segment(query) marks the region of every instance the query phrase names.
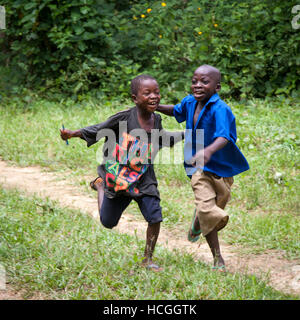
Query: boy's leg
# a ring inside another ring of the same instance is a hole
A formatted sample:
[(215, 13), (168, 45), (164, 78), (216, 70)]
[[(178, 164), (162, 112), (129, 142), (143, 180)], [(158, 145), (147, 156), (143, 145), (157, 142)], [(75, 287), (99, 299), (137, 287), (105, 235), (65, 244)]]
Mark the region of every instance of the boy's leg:
[(216, 228), (215, 229), (205, 236), (208, 244), (212, 253), (214, 260), (214, 267), (219, 268), (225, 267), (225, 263), (223, 258), (221, 254), (218, 237), (218, 232)]
[[(224, 260), (221, 254), (218, 237), (218, 233), (216, 227), (215, 229), (205, 236), (207, 242), (211, 250), (214, 260), (214, 266), (219, 266), (225, 265)], [(196, 216), (193, 225), (194, 233), (190, 227), (189, 231), (190, 235), (190, 239), (197, 237), (196, 233), (201, 230), (199, 220), (197, 216), (196, 214)]]
[(145, 219), (148, 223), (146, 234), (146, 244), (144, 254), (144, 258), (143, 263), (149, 268), (155, 271), (160, 271), (162, 270), (158, 265), (154, 264), (152, 260), (155, 247), (159, 235), (160, 229), (160, 223), (162, 220), (162, 216), (160, 204), (160, 199), (156, 197), (152, 196), (145, 196), (136, 199), (140, 209)]
[(116, 226), (118, 223), (124, 210), (127, 208), (130, 203), (132, 199), (133, 198), (127, 197), (119, 197), (111, 199), (106, 197), (104, 193), (103, 200), (100, 211), (99, 210), (100, 216), (100, 220), (103, 226), (110, 229)]
[(101, 207), (103, 202), (104, 194), (104, 182), (102, 178), (100, 177), (98, 177), (98, 178), (91, 182), (90, 184), (93, 189), (97, 191), (98, 195), (98, 208), (99, 212), (101, 211)]
[(224, 260), (221, 254), (218, 236), (218, 231), (226, 225), (228, 220), (228, 216), (223, 209), (230, 197), (230, 186), (226, 183), (223, 178), (218, 179), (209, 174), (202, 172), (197, 172), (192, 178), (191, 182), (195, 197), (195, 201), (197, 212), (197, 220), (195, 218), (194, 229), (200, 228), (203, 233), (211, 250), (214, 260), (214, 266), (219, 268), (225, 265)]
[(144, 254), (145, 260), (144, 258), (144, 263), (145, 263), (149, 266), (153, 265), (153, 266), (155, 270), (155, 267), (152, 260), (153, 254), (157, 240), (159, 235), (160, 229), (160, 222), (152, 224), (147, 223), (149, 224), (148, 225), (146, 233), (146, 244)]
[[(234, 181), (233, 177), (226, 177), (228, 178), (214, 179), (216, 187), (215, 188), (217, 196), (216, 197), (216, 205), (220, 208), (224, 210), (231, 197), (231, 187)], [(206, 236), (206, 239), (209, 245), (213, 255), (214, 259), (214, 265), (216, 269), (223, 270), (219, 268), (225, 267), (225, 263), (223, 258), (221, 254), (218, 237), (218, 231), (223, 227), (222, 225), (216, 227), (213, 231)]]

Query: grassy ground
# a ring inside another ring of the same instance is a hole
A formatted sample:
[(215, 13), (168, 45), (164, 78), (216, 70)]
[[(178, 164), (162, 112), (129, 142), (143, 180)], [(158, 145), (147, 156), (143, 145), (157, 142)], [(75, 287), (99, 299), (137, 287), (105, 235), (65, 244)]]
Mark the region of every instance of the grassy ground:
[[(232, 200), (227, 209), (230, 215), (230, 222), (220, 236), (229, 243), (238, 243), (244, 245), (249, 251), (260, 252), (269, 249), (282, 249), (287, 258), (299, 258), (300, 241), (299, 232), (300, 223), (299, 214), (299, 130), (299, 103), (286, 99), (262, 100), (254, 100), (243, 103), (237, 102), (229, 102), (236, 117), (238, 136), (238, 145), (248, 160), (251, 168), (249, 171), (235, 177), (235, 182), (232, 192)], [(103, 102), (97, 103), (93, 101), (77, 104), (67, 100), (56, 103), (29, 97), (22, 99), (16, 97), (2, 102), (0, 108), (0, 156), (5, 160), (11, 160), (20, 165), (41, 165), (56, 171), (71, 170), (73, 176), (96, 175), (97, 159), (101, 153), (101, 142), (87, 149), (84, 140), (72, 139), (68, 147), (60, 138), (59, 129), (63, 122), (66, 128), (76, 129), (105, 120), (110, 115), (133, 104), (121, 105), (116, 102)], [(182, 165), (156, 165), (156, 171), (161, 195), (165, 226), (176, 227), (188, 226), (193, 212), (193, 195)], [(162, 116), (165, 129), (183, 129), (184, 125), (179, 125), (173, 118)], [(133, 206), (133, 212), (140, 216), (137, 209)]]
[(0, 188), (0, 262), (5, 267), (9, 283), (16, 288), (22, 288), (28, 298), (36, 292), (40, 292), (49, 299), (101, 299), (105, 300), (134, 299), (144, 300), (151, 299), (178, 299), (182, 300), (193, 299), (200, 299), (249, 300), (258, 299), (279, 300), (296, 298), (276, 291), (266, 285), (264, 281), (254, 276), (245, 276), (236, 274), (212, 272), (209, 267), (199, 262), (194, 262), (189, 254), (171, 253), (158, 245), (155, 255), (157, 262), (164, 267), (164, 272), (158, 273), (147, 271), (139, 265), (144, 247), (144, 241), (140, 241), (135, 237), (104, 229), (97, 222), (86, 215), (73, 211), (59, 208), (57, 204), (46, 199), (28, 198), (16, 191), (8, 191)]

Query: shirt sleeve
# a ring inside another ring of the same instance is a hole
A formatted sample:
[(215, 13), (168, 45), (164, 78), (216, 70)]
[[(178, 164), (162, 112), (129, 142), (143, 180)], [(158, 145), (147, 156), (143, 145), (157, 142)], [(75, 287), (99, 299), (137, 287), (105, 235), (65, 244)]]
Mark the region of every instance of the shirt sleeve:
[[(100, 139), (104, 136), (106, 136), (106, 134), (102, 135), (99, 135), (100, 131), (104, 129), (110, 129), (114, 131), (115, 132), (117, 132), (119, 126), (119, 122), (121, 121), (125, 121), (127, 118), (127, 113), (126, 111), (124, 112), (120, 112), (110, 117), (105, 121), (101, 123), (85, 127), (81, 129), (80, 130), (82, 134), (82, 139), (86, 141), (87, 142), (87, 146), (89, 147), (94, 144)], [(98, 134), (98, 139), (97, 137)]]
[(232, 112), (229, 107), (222, 107), (217, 109), (215, 113), (215, 118), (216, 128), (215, 133), (213, 139), (215, 139), (218, 137), (223, 137), (225, 138), (229, 141), (235, 142), (237, 137), (236, 136), (236, 131), (235, 118)]
[(186, 111), (187, 97), (185, 97), (180, 103), (175, 105), (173, 110), (173, 114), (178, 123), (180, 123), (184, 121), (186, 121)]

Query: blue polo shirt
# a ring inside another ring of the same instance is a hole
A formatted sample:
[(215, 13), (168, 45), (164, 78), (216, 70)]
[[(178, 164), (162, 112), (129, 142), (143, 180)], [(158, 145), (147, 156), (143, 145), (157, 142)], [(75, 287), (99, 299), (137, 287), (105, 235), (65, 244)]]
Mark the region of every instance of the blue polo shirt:
[(178, 104), (174, 106), (173, 114), (179, 123), (186, 121), (186, 130), (184, 152), (184, 164), (187, 175), (191, 177), (198, 169), (189, 164), (189, 161), (193, 155), (202, 148), (210, 145), (218, 137), (224, 137), (229, 141), (226, 146), (213, 154), (210, 160), (202, 169), (213, 173), (222, 177), (231, 177), (249, 169), (248, 162), (239, 149), (236, 144), (237, 135), (236, 130), (235, 118), (229, 106), (221, 99), (216, 92), (208, 101), (200, 112), (195, 128), (193, 121), (197, 101), (192, 95), (188, 95)]

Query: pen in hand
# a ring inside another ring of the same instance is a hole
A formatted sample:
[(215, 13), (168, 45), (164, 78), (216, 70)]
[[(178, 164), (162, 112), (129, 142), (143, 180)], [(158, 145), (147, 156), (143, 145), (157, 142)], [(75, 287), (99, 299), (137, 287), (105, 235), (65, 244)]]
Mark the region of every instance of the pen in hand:
[[(66, 145), (69, 145), (68, 138), (66, 141)], [(64, 124), (62, 124), (62, 129), (65, 130)]]

